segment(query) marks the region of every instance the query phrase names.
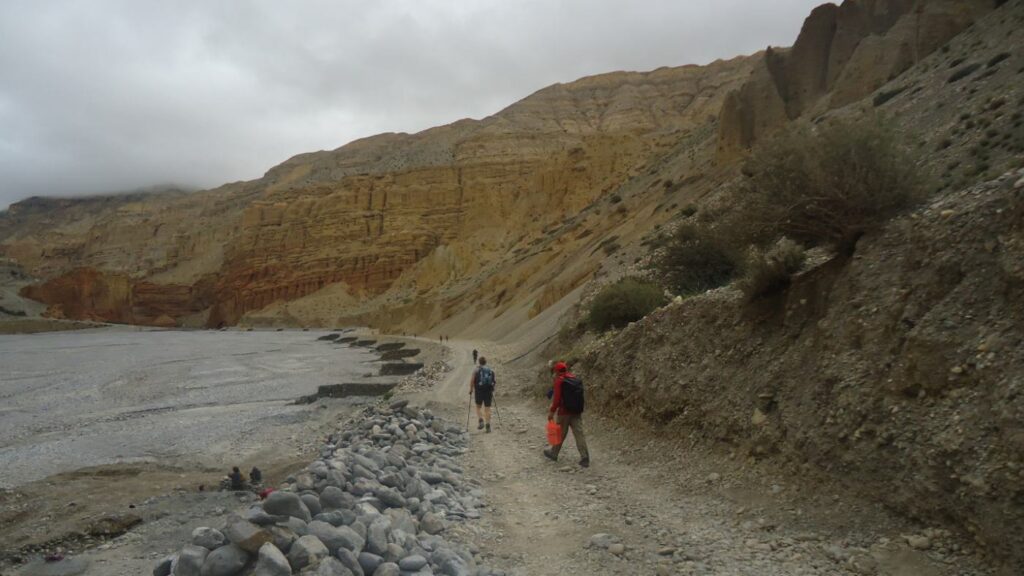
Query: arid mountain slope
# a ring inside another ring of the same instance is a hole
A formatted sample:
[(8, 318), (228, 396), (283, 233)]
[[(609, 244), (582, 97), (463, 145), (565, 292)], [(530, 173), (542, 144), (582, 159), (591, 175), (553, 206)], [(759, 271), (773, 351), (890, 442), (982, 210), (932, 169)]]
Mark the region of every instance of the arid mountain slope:
[[(1006, 3), (858, 102), (796, 119), (801, 122), (880, 117), (915, 149), (921, 168), (933, 177), (927, 202), (859, 240), (852, 256), (836, 255), (803, 269), (786, 291), (750, 303), (732, 286), (670, 304), (622, 331), (599, 335), (570, 331), (549, 351), (572, 358), (588, 385), (593, 409), (664, 426), (664, 432), (726, 445), (737, 457), (783, 461), (794, 471), (817, 469), (845, 481), (926, 526), (946, 526), (980, 543), (1014, 575), (1024, 570), (1022, 475), (1024, 404), (1019, 390), (1024, 378), (1024, 188), (1024, 60), (1024, 1)], [(707, 198), (694, 218), (743, 200), (725, 186)]]
[(992, 9), (996, 3), (991, 0), (940, 0), (927, 2), (910, 0), (848, 0), (840, 5), (825, 4), (815, 9), (805, 22), (798, 38), (791, 50), (768, 50), (759, 61), (751, 78), (737, 91), (729, 95), (722, 110), (718, 148), (719, 161), (727, 161), (741, 155), (763, 136), (806, 114), (816, 115), (860, 100), (926, 57)]
[[(647, 73), (613, 73), (549, 87), (483, 121), (466, 120), (413, 135), (386, 134), (354, 142), (335, 151), (300, 155), (271, 170), (261, 179), (188, 195), (145, 198), (123, 197), (75, 201), (32, 200), (13, 206), (0, 222), (0, 251), (49, 281), (25, 293), (51, 305), (52, 314), (138, 323), (232, 324), (272, 303), (297, 299), (340, 283), (362, 300), (384, 293), (405, 274), (406, 300), (510, 263), (510, 255), (547, 235), (547, 231), (616, 190), (647, 167), (680, 146), (699, 151), (713, 146), (714, 123), (724, 95), (750, 75), (749, 58), (697, 67), (666, 68)], [(308, 320), (329, 325), (346, 311), (334, 310), (332, 315)]]

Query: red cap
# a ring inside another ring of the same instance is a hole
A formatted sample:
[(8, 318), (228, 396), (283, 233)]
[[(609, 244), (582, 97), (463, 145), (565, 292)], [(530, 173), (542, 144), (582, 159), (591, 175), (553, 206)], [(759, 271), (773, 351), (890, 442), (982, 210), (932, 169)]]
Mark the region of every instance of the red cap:
[(566, 363), (562, 361), (558, 361), (560, 362), (556, 362), (552, 368), (553, 371), (559, 373), (568, 371), (568, 367)]

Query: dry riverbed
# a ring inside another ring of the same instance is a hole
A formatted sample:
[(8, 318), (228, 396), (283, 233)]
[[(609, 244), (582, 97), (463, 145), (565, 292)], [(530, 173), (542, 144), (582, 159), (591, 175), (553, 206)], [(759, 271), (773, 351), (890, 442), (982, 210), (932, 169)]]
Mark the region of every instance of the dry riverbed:
[(219, 481), (232, 464), (246, 470), (259, 465), (271, 485), (310, 459), (326, 432), (364, 400), (322, 399), (307, 405), (292, 405), (294, 399), (315, 392), (319, 385), (361, 380), (378, 370), (377, 355), (369, 350), (316, 341), (324, 332), (283, 331), (229, 332), (145, 331), (113, 329), (0, 337), (0, 471), (0, 574), (31, 558), (33, 552), (74, 551), (97, 546), (138, 519), (145, 523), (132, 531), (155, 541), (177, 541), (190, 520), (239, 503), (234, 495), (214, 491)]

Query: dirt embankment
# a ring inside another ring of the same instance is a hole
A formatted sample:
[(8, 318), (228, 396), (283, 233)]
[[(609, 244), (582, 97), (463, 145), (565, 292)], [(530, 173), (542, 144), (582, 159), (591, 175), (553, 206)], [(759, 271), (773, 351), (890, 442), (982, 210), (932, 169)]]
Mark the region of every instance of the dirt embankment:
[(892, 222), (882, 233), (863, 238), (851, 259), (835, 259), (797, 277), (787, 293), (748, 305), (732, 289), (723, 289), (669, 306), (579, 352), (578, 368), (588, 383), (591, 405), (608, 413), (660, 423), (681, 433), (727, 443), (751, 458), (779, 458), (797, 467), (820, 469), (916, 519), (970, 533), (1013, 566), (1024, 566), (1024, 394), (1024, 176), (1022, 172), (942, 197), (912, 215)]

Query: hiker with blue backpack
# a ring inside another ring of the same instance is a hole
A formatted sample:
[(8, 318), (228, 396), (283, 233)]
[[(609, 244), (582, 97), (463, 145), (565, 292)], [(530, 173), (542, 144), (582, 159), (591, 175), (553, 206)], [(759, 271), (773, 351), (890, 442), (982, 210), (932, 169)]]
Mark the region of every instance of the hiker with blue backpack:
[(582, 415), (584, 408), (584, 397), (582, 380), (570, 372), (565, 362), (559, 361), (552, 366), (552, 372), (554, 376), (554, 383), (552, 393), (552, 402), (547, 417), (549, 422), (554, 420), (560, 427), (560, 442), (543, 451), (544, 456), (556, 462), (569, 430), (571, 428), (581, 459), (578, 464), (583, 467), (588, 467), (590, 463), (589, 453), (584, 434)]
[(478, 418), (478, 430), (484, 428), (487, 433), (491, 432), (491, 410), (496, 382), (495, 372), (491, 367), (487, 366), (485, 357), (479, 356), (479, 365), (474, 369), (470, 384), (469, 394), (473, 397)]

